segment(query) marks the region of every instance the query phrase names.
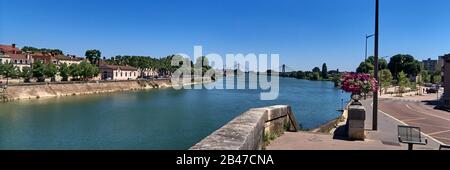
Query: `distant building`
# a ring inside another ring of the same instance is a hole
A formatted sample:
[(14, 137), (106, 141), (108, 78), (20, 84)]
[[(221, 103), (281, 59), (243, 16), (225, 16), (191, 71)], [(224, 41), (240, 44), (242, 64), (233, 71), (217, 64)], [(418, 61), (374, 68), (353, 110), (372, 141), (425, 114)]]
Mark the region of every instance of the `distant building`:
[(1, 45), (0, 43), (0, 53), (7, 54), (18, 54), (22, 53), (21, 50), (16, 47), (16, 44), (8, 45)]
[(431, 58), (428, 58), (428, 60), (423, 60), (421, 64), (423, 70), (426, 70), (430, 72), (434, 72), (439, 71), (441, 70), (438, 65), (438, 60), (431, 60)]
[(54, 63), (52, 64), (57, 64), (58, 62), (55, 56), (57, 55), (51, 53), (45, 52), (31, 52), (30, 55), (32, 56), (33, 60), (33, 62), (37, 62), (39, 61), (45, 64)]
[(22, 71), (24, 67), (31, 67), (32, 59), (30, 55), (28, 54), (4, 54), (10, 57), (10, 61), (9, 62), (13, 63), (13, 65), (19, 69), (21, 71)]
[(442, 56), (443, 62), (444, 60), (444, 65), (442, 69), (443, 76), (442, 81), (443, 79), (444, 93), (441, 100), (442, 102), (443, 107), (450, 109), (450, 54), (446, 54), (448, 55)]
[(0, 63), (10, 63), (11, 61), (11, 56), (7, 54), (19, 54), (22, 52), (15, 46), (17, 45), (13, 44), (11, 45), (0, 45)]
[(153, 77), (158, 76), (158, 71), (155, 69), (146, 69), (142, 70), (140, 69), (138, 70), (139, 74), (139, 77), (149, 78)]
[(2, 53), (0, 53), (0, 64), (9, 63), (11, 60), (10, 56)]
[(13, 65), (21, 70), (25, 67), (30, 67), (35, 62), (40, 61), (46, 64), (52, 63), (58, 66), (65, 63), (69, 65), (74, 64), (79, 64), (86, 59), (85, 58), (77, 57), (73, 55), (64, 55), (55, 53), (45, 52), (24, 52), (17, 48), (15, 44), (10, 45), (0, 45), (0, 63), (13, 63)]
[(16, 44), (11, 44), (13, 45), (0, 45), (0, 63), (11, 63), (21, 71), (24, 67), (31, 67), (32, 59), (30, 55), (22, 53), (22, 51), (16, 47)]
[(57, 55), (55, 56), (57, 63), (57, 65), (66, 64), (69, 66), (69, 65), (76, 64), (80, 64), (83, 60), (84, 62), (85, 58), (77, 57), (74, 55)]
[[(438, 58), (437, 65), (438, 71), (441, 71), (444, 65), (445, 62), (444, 59), (445, 54), (444, 56), (439, 56)], [(448, 55), (450, 55), (449, 53)]]
[(134, 67), (128, 66), (119, 66), (115, 65), (101, 64), (99, 68), (100, 69), (101, 79), (106, 80), (134, 80), (138, 78), (139, 74), (138, 69)]

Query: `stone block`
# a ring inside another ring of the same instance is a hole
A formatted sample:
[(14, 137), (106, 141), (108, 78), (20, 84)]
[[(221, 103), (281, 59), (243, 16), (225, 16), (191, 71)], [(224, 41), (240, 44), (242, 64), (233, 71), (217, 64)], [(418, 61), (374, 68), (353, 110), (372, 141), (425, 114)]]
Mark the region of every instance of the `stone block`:
[(365, 138), (365, 134), (363, 129), (362, 131), (359, 129), (349, 129), (348, 131), (348, 135), (350, 139), (357, 140), (364, 140)]
[(348, 113), (348, 119), (351, 120), (365, 120), (365, 114), (366, 112), (363, 106), (354, 105), (350, 105), (352, 106), (349, 106)]
[(348, 121), (347, 119), (348, 127), (348, 135), (350, 139), (357, 140), (364, 140), (365, 136), (364, 132), (365, 124), (364, 125), (365, 119), (365, 110), (363, 106), (355, 105), (350, 105), (348, 111)]
[(364, 120), (348, 120), (349, 122), (349, 128), (364, 129), (365, 125)]

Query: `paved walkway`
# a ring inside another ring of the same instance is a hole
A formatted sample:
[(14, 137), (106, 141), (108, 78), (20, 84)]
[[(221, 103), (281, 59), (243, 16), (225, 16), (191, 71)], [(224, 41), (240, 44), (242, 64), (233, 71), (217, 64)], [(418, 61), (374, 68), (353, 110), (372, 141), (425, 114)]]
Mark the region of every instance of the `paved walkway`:
[(325, 134), (314, 133), (304, 132), (287, 132), (278, 138), (269, 145), (266, 149), (269, 150), (405, 150), (408, 148), (405, 146), (384, 144), (380, 141), (375, 140), (355, 141), (349, 141), (345, 140), (333, 139), (333, 135)]
[(409, 96), (398, 97), (390, 95), (383, 95), (378, 98), (383, 99), (388, 99), (404, 101), (418, 102), (427, 101), (431, 101), (435, 100), (441, 96), (442, 95), (442, 91), (439, 91), (439, 93), (419, 95)]
[[(397, 125), (403, 125), (404, 123), (393, 117), (381, 111), (378, 114), (378, 125), (379, 129), (376, 131), (372, 131), (372, 100), (365, 100), (367, 101), (362, 101), (363, 105), (366, 109), (366, 119), (365, 124), (367, 136), (365, 141), (352, 141), (337, 139), (330, 134), (321, 134), (305, 132), (288, 132), (273, 141), (266, 149), (271, 150), (407, 150), (407, 145), (398, 143), (397, 132)], [(415, 144), (414, 149), (419, 150), (428, 150), (439, 149), (440, 143), (429, 138), (429, 143), (423, 146)]]
[(421, 127), (421, 129), (424, 133), (437, 140), (448, 145), (450, 144), (450, 112), (434, 109), (433, 102), (419, 102), (397, 101), (382, 99), (384, 100), (380, 100), (380, 111), (390, 115), (396, 119), (403, 124), (407, 124), (413, 126)]
[[(379, 109), (378, 114), (378, 130), (376, 131), (371, 130), (372, 128), (372, 120), (373, 116), (372, 111), (373, 109), (372, 100), (367, 100), (362, 102), (364, 107), (366, 108), (366, 116), (365, 125), (368, 139), (376, 140), (380, 140), (384, 143), (392, 143), (399, 144), (398, 139), (398, 125), (405, 125), (405, 123), (399, 120), (391, 115), (384, 112)], [(431, 139), (428, 139), (428, 145), (414, 145), (414, 149), (427, 149), (425, 150), (434, 149), (439, 149), (440, 143)], [(395, 103), (396, 101), (389, 100), (389, 102)], [(381, 99), (380, 101), (380, 106), (381, 105)]]

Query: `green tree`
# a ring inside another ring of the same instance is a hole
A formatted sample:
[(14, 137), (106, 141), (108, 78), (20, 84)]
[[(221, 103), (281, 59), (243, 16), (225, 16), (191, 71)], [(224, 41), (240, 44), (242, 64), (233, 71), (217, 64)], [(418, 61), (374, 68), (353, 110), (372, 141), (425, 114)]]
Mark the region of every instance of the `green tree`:
[(53, 49), (39, 48), (32, 47), (28, 46), (24, 46), (21, 50), (25, 52), (46, 52), (50, 53), (63, 55), (63, 52), (61, 50), (57, 49)]
[(51, 80), (53, 83), (55, 80), (55, 75), (57, 74), (58, 70), (55, 64), (51, 63), (46, 65), (45, 64), (44, 71), (44, 76), (52, 79)]
[(205, 56), (202, 56), (197, 58), (195, 63), (194, 66), (198, 68), (203, 67), (208, 67), (209, 65), (208, 57), (207, 59)]
[(387, 89), (391, 84), (393, 78), (391, 73), (388, 69), (384, 69), (380, 71), (380, 82), (381, 88), (385, 90), (385, 93), (387, 93)]
[(374, 70), (374, 65), (369, 62), (364, 61), (366, 62), (361, 62), (359, 66), (356, 71), (358, 73), (365, 73), (367, 74)]
[(9, 82), (9, 78), (16, 77), (18, 74), (18, 69), (11, 63), (5, 63), (0, 65), (1, 69), (0, 67), (0, 75), (5, 76), (3, 77), (7, 78), (7, 83), (6, 81), (7, 85)]
[(431, 81), (431, 77), (428, 71), (426, 70), (422, 70), (420, 73), (421, 80), (420, 78), (420, 84), (426, 83), (430, 83)]
[(334, 73), (332, 80), (334, 82), (334, 86), (336, 87), (340, 87), (342, 83), (341, 80), (341, 74), (339, 73), (335, 74)]
[(24, 79), (24, 82), (29, 83), (31, 78), (33, 77), (32, 69), (29, 67), (24, 67), (23, 67), (21, 72), (20, 70), (19, 76)]
[(81, 75), (81, 69), (79, 64), (73, 64), (69, 66), (69, 77), (70, 75), (73, 79), (78, 80), (79, 80), (79, 78)]
[(320, 80), (321, 79), (320, 74), (320, 72), (313, 72), (312, 77), (311, 76), (310, 80)]
[(37, 61), (32, 64), (32, 71), (33, 77), (37, 78), (37, 81), (40, 82), (44, 82), (45, 80), (45, 67), (46, 67), (41, 61)]
[(392, 74), (394, 78), (398, 79), (399, 73), (403, 71), (406, 74), (413, 77), (417, 76), (420, 72), (421, 71), (420, 62), (416, 60), (415, 60), (413, 56), (406, 54), (407, 55), (400, 54), (394, 55), (396, 56), (391, 57), (389, 64), (388, 62), (388, 67)]
[(406, 74), (403, 71), (399, 73), (398, 76), (398, 83), (400, 96), (403, 96), (401, 95), (405, 92), (405, 88), (409, 86), (409, 80)]
[(320, 76), (320, 72), (321, 72), (319, 67), (314, 67), (312, 70), (313, 73), (317, 72), (317, 74), (318, 72)]
[(87, 80), (98, 75), (99, 74), (99, 70), (97, 66), (93, 64), (91, 64), (87, 62), (84, 61), (79, 64), (80, 74), (80, 76), (85, 80)]
[(328, 72), (326, 63), (323, 63), (322, 68), (322, 75), (321, 75), (323, 79), (328, 79)]
[[(382, 58), (379, 58), (378, 62), (379, 66), (379, 70), (387, 69), (388, 61), (387, 63), (386, 59)], [(372, 56), (368, 57), (365, 61), (365, 62), (369, 62), (370, 63), (374, 66), (375, 64), (374, 60), (374, 56)]]
[(435, 84), (440, 84), (441, 82), (441, 75), (437, 74), (434, 74), (432, 77), (432, 81), (433, 79), (432, 83)]
[(87, 50), (85, 53), (86, 58), (90, 61), (90, 63), (94, 64), (99, 65), (99, 64), (101, 57), (101, 52), (99, 50), (93, 49), (95, 50)]
[(59, 73), (62, 78), (62, 81), (68, 81), (68, 79), (70, 71), (68, 65), (66, 63), (62, 63), (64, 64), (61, 64), (59, 69)]
[(298, 79), (304, 79), (305, 77), (305, 73), (301, 71), (297, 71), (297, 73), (296, 71), (294, 77)]

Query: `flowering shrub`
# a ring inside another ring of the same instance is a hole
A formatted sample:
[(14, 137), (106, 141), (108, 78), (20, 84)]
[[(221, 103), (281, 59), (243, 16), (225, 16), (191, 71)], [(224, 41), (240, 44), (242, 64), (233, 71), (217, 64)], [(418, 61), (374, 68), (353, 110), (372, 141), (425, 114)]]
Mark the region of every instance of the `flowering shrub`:
[(347, 73), (342, 75), (341, 80), (342, 84), (342, 88), (344, 91), (356, 94), (367, 93), (371, 91), (376, 92), (378, 88), (377, 83), (377, 81), (368, 74)]

